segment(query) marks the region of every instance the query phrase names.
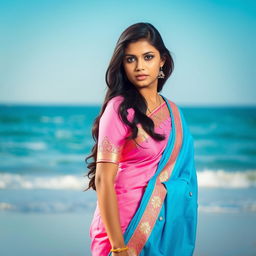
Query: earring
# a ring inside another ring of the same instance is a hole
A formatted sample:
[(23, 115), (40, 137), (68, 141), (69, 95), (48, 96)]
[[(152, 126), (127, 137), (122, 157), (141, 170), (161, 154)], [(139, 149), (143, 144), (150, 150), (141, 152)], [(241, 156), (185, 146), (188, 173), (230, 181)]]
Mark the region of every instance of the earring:
[(163, 79), (165, 76), (164, 71), (163, 73), (162, 67), (160, 67), (160, 71), (158, 75), (158, 78)]

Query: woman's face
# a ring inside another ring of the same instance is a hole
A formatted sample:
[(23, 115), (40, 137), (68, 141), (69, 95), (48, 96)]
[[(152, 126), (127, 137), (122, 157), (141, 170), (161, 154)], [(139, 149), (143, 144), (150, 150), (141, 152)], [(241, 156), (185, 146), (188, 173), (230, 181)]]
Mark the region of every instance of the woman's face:
[[(126, 47), (123, 60), (123, 64), (127, 77), (132, 84), (139, 88), (146, 87), (157, 87), (158, 77), (159, 71), (161, 66), (163, 66), (165, 61), (161, 59), (159, 51), (155, 47), (148, 43), (148, 40), (142, 39), (136, 42), (132, 42)], [(137, 77), (142, 74), (146, 76)]]

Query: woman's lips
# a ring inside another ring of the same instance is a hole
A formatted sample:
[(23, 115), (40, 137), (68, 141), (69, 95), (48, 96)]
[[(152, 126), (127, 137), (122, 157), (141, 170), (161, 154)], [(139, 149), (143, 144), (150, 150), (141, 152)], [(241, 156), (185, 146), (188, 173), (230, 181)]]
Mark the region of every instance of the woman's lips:
[(135, 79), (139, 80), (143, 80), (147, 78), (147, 75), (140, 75), (135, 77), (137, 78)]

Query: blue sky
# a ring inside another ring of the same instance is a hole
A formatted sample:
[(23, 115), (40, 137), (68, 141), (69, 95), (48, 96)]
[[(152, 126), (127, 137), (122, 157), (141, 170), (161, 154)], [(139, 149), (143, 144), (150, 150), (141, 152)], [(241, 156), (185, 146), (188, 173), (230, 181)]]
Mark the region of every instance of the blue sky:
[(117, 40), (124, 29), (134, 23), (143, 21), (152, 23), (160, 32), (167, 48), (172, 52), (175, 64), (174, 72), (165, 85), (162, 94), (179, 104), (186, 105), (256, 105), (256, 77), (255, 73), (256, 59), (256, 35), (255, 31), (256, 23), (256, 2), (244, 0), (200, 1), (124, 1), (62, 1), (47, 0), (41, 1), (15, 0), (6, 1), (0, 0), (0, 103), (79, 104), (101, 104), (106, 92), (105, 72), (114, 49)]

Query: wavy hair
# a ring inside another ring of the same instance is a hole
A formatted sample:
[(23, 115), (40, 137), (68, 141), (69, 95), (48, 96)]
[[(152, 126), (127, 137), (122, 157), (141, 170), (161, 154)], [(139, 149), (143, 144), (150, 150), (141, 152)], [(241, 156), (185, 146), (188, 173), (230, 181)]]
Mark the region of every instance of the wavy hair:
[[(126, 47), (132, 42), (135, 42), (141, 39), (145, 39), (160, 52), (160, 57), (165, 59), (165, 62), (162, 68), (165, 75), (165, 79), (158, 79), (157, 92), (161, 91), (166, 81), (170, 76), (173, 71), (174, 67), (173, 59), (169, 51), (165, 46), (160, 34), (156, 28), (152, 24), (144, 22), (140, 22), (132, 25), (125, 29), (118, 40), (105, 75), (105, 80), (108, 87), (102, 107), (99, 115), (95, 118), (92, 129), (92, 136), (96, 144), (91, 148), (91, 154), (86, 157), (85, 161), (89, 170), (84, 176), (89, 177), (89, 183), (88, 188), (83, 191), (93, 188), (96, 192), (95, 179), (98, 142), (99, 122), (102, 115), (108, 103), (113, 97), (121, 95), (124, 98), (118, 109), (118, 113), (124, 123), (131, 128), (131, 135), (125, 139), (136, 139), (138, 131), (137, 124), (140, 123), (144, 130), (153, 138), (158, 141), (165, 139), (165, 136), (154, 132), (154, 123), (152, 119), (146, 115), (147, 107), (147, 103), (144, 97), (139, 92), (135, 86), (128, 80), (122, 63)], [(129, 107), (134, 109), (134, 118), (131, 123), (128, 121), (127, 116)], [(88, 159), (92, 158), (92, 162), (88, 163)]]

